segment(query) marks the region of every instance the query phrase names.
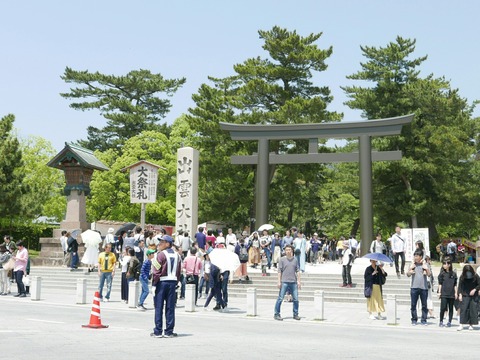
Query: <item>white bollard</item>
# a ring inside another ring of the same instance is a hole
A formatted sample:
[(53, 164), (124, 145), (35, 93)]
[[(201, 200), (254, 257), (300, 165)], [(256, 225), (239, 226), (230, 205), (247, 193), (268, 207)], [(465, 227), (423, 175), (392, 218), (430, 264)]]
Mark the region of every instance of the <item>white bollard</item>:
[(77, 279), (76, 299), (76, 303), (79, 304), (86, 304), (87, 283), (87, 279), (83, 278), (81, 278)]
[(248, 288), (247, 291), (247, 316), (257, 316), (257, 297), (256, 288)]
[(196, 311), (195, 300), (195, 284), (186, 284), (185, 295), (185, 311), (188, 312), (194, 312)]
[(139, 303), (140, 289), (140, 282), (135, 280), (135, 281), (128, 282), (128, 307), (131, 308), (135, 308), (137, 307)]
[(41, 282), (42, 278), (41, 277), (33, 276), (34, 277), (30, 277), (30, 289), (31, 299), (32, 301), (36, 301), (40, 300), (41, 296)]
[(397, 308), (396, 295), (390, 294), (388, 295), (387, 296), (387, 325), (397, 325)]
[(314, 309), (315, 311), (314, 316), (314, 320), (321, 320), (321, 321), (325, 320), (324, 313), (324, 291), (322, 290), (315, 290), (314, 295)]

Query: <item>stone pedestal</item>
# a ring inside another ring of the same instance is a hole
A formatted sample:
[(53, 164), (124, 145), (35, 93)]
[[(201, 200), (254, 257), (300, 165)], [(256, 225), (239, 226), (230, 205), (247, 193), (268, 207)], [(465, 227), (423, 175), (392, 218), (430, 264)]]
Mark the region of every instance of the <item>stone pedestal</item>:
[[(57, 238), (40, 238), (39, 242), (41, 246), (41, 250), (38, 257), (31, 259), (32, 265), (39, 266), (62, 266), (64, 256), (59, 237)], [(83, 243), (81, 243), (78, 250), (79, 256), (79, 266), (81, 265), (80, 260), (83, 255), (84, 251), (84, 247)]]

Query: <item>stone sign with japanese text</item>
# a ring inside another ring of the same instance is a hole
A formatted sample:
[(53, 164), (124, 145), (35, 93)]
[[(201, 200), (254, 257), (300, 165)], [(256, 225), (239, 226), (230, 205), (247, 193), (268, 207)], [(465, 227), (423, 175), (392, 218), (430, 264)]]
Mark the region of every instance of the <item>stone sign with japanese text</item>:
[(176, 230), (187, 231), (191, 237), (195, 234), (198, 221), (198, 180), (199, 158), (199, 151), (190, 147), (179, 148), (177, 152), (177, 169), (176, 173), (177, 177), (176, 190)]

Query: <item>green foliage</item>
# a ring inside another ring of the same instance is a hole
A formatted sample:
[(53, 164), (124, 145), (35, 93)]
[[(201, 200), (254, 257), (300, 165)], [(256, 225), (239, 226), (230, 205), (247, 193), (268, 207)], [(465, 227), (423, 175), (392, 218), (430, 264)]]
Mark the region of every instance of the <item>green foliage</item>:
[(48, 161), (52, 159), (56, 153), (50, 142), (40, 137), (31, 137), (21, 143), (24, 165), (24, 182), (29, 190), (22, 198), (22, 204), (24, 209), (22, 216), (25, 220), (34, 219), (41, 215), (53, 218), (59, 222), (63, 219), (66, 207), (66, 200), (62, 193), (65, 183), (63, 172), (47, 166)]
[(427, 58), (426, 56), (409, 60), (415, 49), (415, 41), (397, 37), (396, 41), (384, 48), (362, 47), (363, 54), (367, 58), (367, 62), (361, 64), (362, 70), (348, 78), (352, 79), (373, 81), (374, 87), (347, 87), (343, 88), (351, 99), (346, 104), (352, 108), (361, 109), (365, 117), (370, 119), (390, 117), (414, 113), (415, 117), (411, 125), (404, 127), (401, 135), (381, 138), (372, 140), (373, 147), (379, 150), (402, 150), (403, 160), (396, 162), (377, 163), (373, 166), (375, 210), (380, 225), (392, 228), (397, 221), (407, 221), (412, 227), (429, 227), (431, 237), (437, 238), (436, 224), (477, 222), (478, 211), (472, 211), (472, 204), (478, 203), (479, 197), (472, 173), (478, 167), (472, 157), (476, 152), (476, 137), (478, 133), (478, 119), (472, 119), (472, 108), (444, 78), (435, 78), (431, 75), (420, 79), (417, 67)]
[[(196, 104), (187, 118), (191, 128), (199, 135), (194, 143), (201, 151), (200, 202), (199, 211), (201, 219), (221, 219), (241, 227), (251, 218), (255, 218), (254, 207), (254, 195), (255, 174), (252, 166), (231, 166), (230, 155), (246, 155), (256, 152), (256, 143), (233, 142), (220, 130), (219, 122), (258, 124), (288, 124), (333, 121), (341, 120), (341, 115), (325, 110), (332, 99), (328, 88), (315, 85), (312, 79), (315, 73), (326, 70), (326, 61), (333, 49), (320, 50), (315, 43), (321, 37), (321, 33), (304, 37), (282, 28), (275, 27), (268, 31), (259, 31), (260, 38), (265, 41), (263, 47), (271, 58), (252, 58), (234, 66), (235, 75), (222, 79), (210, 78), (212, 85), (203, 84), (193, 98)], [(294, 221), (302, 223), (315, 221), (309, 199), (315, 201), (316, 188), (323, 178), (317, 174), (323, 167), (319, 165), (308, 165), (301, 168), (283, 167), (271, 168), (271, 190), (270, 197), (271, 221), (281, 222), (288, 227), (294, 220), (293, 213), (299, 212)], [(306, 153), (307, 141), (270, 141), (270, 151), (278, 153)]]
[(113, 148), (103, 152), (94, 153), (111, 170), (104, 172), (94, 172), (90, 186), (92, 195), (87, 202), (87, 215), (90, 222), (100, 219), (138, 222), (140, 217), (140, 204), (130, 204), (130, 195), (129, 172), (123, 169), (141, 160), (145, 160), (157, 164), (167, 170), (159, 169), (157, 184), (157, 202), (153, 204), (147, 204), (146, 221), (150, 223), (161, 224), (170, 224), (175, 223), (175, 193), (176, 156), (167, 137), (162, 133), (155, 131), (146, 131), (127, 140), (123, 148), (123, 153), (119, 156)]
[(28, 188), (24, 182), (25, 175), (23, 171), (24, 163), (22, 157), (22, 153), (18, 139), (12, 133), (13, 125), (15, 118), (13, 115), (8, 115), (0, 119), (0, 218), (6, 220), (12, 221), (17, 217), (23, 214), (25, 209), (22, 200), (23, 195), (28, 192)]
[(62, 78), (65, 82), (79, 85), (79, 87), (71, 88), (69, 93), (61, 93), (62, 97), (79, 102), (70, 103), (71, 108), (82, 111), (91, 110), (98, 110), (107, 120), (107, 124), (104, 128), (88, 127), (88, 141), (80, 141), (81, 145), (92, 150), (99, 150), (103, 151), (112, 148), (121, 153), (123, 144), (132, 136), (148, 130), (160, 131), (168, 135), (168, 128), (165, 124), (162, 126), (158, 124), (167, 114), (171, 106), (170, 99), (158, 97), (158, 93), (167, 96), (171, 96), (186, 82), (185, 78), (177, 79), (166, 79), (160, 74), (153, 74), (148, 70), (134, 70), (123, 76), (105, 75), (98, 72), (92, 73), (85, 71), (76, 71), (67, 67)]

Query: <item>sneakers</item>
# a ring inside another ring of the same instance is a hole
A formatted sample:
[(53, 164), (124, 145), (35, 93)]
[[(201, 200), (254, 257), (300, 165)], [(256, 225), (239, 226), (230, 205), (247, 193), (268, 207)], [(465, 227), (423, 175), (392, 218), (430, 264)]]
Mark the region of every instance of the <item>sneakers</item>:
[(296, 320), (300, 320), (301, 319), (299, 315), (297, 314), (293, 316), (293, 319)]
[(349, 288), (352, 288), (352, 284), (349, 284), (345, 287)]
[(338, 286), (340, 287), (347, 287), (347, 284), (342, 284), (340, 285)]
[(428, 325), (427, 322), (422, 321), (421, 324), (423, 326), (427, 326)]
[[(23, 293), (18, 296), (22, 298), (26, 297), (26, 295), (27, 294)], [(473, 328), (472, 327), (472, 329), (473, 329)]]
[(274, 319), (279, 321), (283, 321), (283, 318), (279, 315), (281, 314), (275, 314), (274, 317)]
[(139, 306), (138, 304), (137, 309), (141, 311), (145, 311), (148, 309), (142, 304), (140, 305)]
[(386, 317), (384, 317), (380, 314), (378, 314), (377, 319), (380, 320), (386, 320)]
[(451, 322), (448, 322), (446, 325), (446, 327), (451, 327)]
[(369, 319), (372, 320), (376, 320), (377, 319), (372, 313), (370, 316), (369, 314)]
[(217, 305), (213, 308), (214, 311), (218, 311), (222, 308), (218, 305)]
[(162, 336), (165, 338), (173, 338), (178, 336), (178, 335), (177, 333), (174, 333), (170, 334), (166, 334)]
[(443, 321), (440, 321), (439, 323), (439, 327), (444, 327)]
[(457, 331), (462, 331), (463, 329), (463, 325), (459, 325), (457, 329)]
[(109, 300), (110, 299), (106, 298), (105, 297), (104, 302), (109, 302)]
[(156, 338), (162, 338), (164, 337), (163, 334), (159, 334), (151, 333), (150, 336)]
[(468, 330), (472, 331), (473, 330), (474, 330), (473, 326), (471, 324), (468, 328)]
[(417, 321), (412, 321), (411, 324), (412, 326), (416, 326), (417, 325)]

